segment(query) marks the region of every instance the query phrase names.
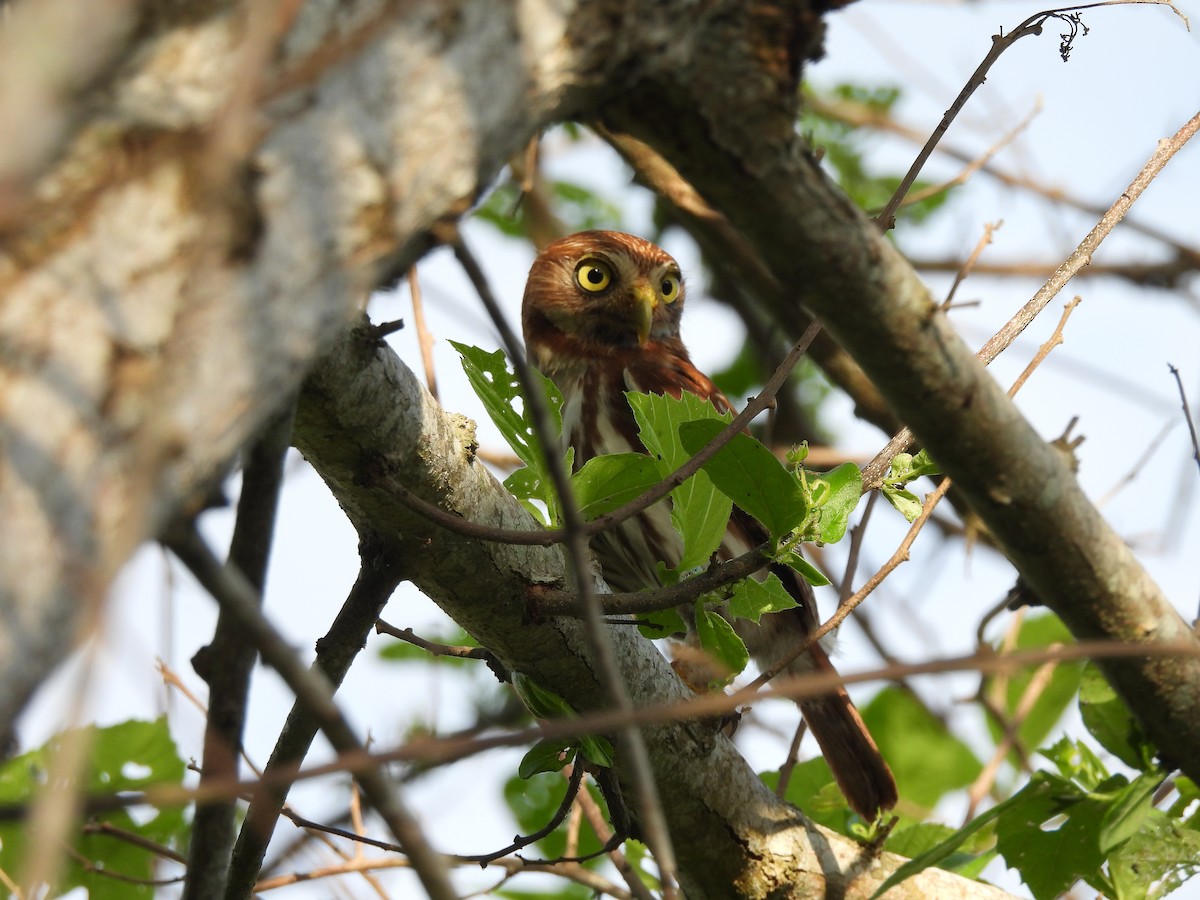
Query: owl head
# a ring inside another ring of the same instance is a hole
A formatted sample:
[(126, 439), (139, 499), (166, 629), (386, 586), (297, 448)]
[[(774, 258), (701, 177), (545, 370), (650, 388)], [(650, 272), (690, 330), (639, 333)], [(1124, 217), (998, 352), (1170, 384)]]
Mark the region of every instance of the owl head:
[(585, 230), (554, 242), (543, 250), (531, 267), (524, 296), (522, 320), (527, 344), (535, 354), (540, 348), (602, 351), (606, 349), (640, 350), (655, 342), (677, 338), (685, 293), (680, 268), (673, 258), (655, 244), (626, 233)]

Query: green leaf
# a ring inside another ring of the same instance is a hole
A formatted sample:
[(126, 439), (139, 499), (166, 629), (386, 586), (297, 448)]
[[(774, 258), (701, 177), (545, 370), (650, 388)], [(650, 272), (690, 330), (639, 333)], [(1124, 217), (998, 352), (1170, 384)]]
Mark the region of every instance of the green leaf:
[[(559, 501), (550, 478), (544, 450), (527, 415), (520, 383), (510, 368), (502, 351), (487, 352), (475, 347), (451, 341), (451, 345), (461, 354), (464, 371), (472, 387), (494, 423), (514, 452), (530, 470), (515, 482), (525, 493), (522, 499), (536, 499), (545, 504), (552, 524), (559, 520)], [(542, 389), (549, 415), (552, 440), (558, 440), (561, 434), (562, 395), (549, 379), (533, 370), (537, 390)], [(565, 468), (570, 471), (570, 461)]]
[(620, 453), (594, 457), (572, 476), (571, 482), (582, 516), (589, 521), (614, 510), (639, 496), (661, 480), (657, 462), (648, 455), (640, 453)]
[[(554, 214), (567, 225), (568, 232), (598, 229), (623, 230), (621, 208), (589, 188), (571, 182), (558, 180), (548, 184), (548, 193), (553, 205)], [(519, 238), (528, 236), (528, 221), (526, 204), (522, 202), (520, 186), (508, 180), (491, 193), (472, 215), (496, 228), (505, 236)]]
[(687, 626), (677, 611), (673, 608), (639, 616), (639, 630), (643, 636), (653, 640), (660, 639), (687, 632)]
[(1155, 770), (1154, 758), (1158, 750), (1100, 670), (1093, 662), (1084, 667), (1079, 690), (1079, 709), (1085, 725), (1089, 731), (1103, 747), (1127, 764), (1142, 771)]
[[(673, 571), (681, 573), (706, 565), (724, 538), (732, 508), (730, 500), (717, 490), (707, 474), (700, 471), (672, 491), (672, 523), (684, 542), (683, 555)], [(640, 439), (658, 465), (661, 478), (668, 476), (691, 457), (679, 439), (679, 427), (683, 422), (710, 418), (726, 424), (733, 416), (720, 413), (707, 401), (687, 392), (678, 399), (668, 396), (627, 392), (627, 397), (640, 430)]]
[(1002, 805), (1004, 809), (997, 821), (997, 848), (1009, 866), (1017, 869), (1037, 900), (1050, 900), (1056, 898), (1077, 880), (1096, 878), (1105, 859), (1098, 843), (1102, 819), (1107, 807), (1105, 802), (1089, 798), (1078, 786), (1056, 775), (1046, 772), (1035, 772), (1027, 786)]
[(1200, 875), (1200, 832), (1179, 825), (1157, 810), (1153, 810), (1145, 826), (1129, 838), (1109, 859), (1109, 873), (1119, 899), (1138, 898), (1157, 900), (1174, 892), (1188, 880)]
[[(719, 489), (739, 507), (760, 521), (777, 541), (803, 521), (808, 514), (808, 506), (803, 489), (793, 474), (786, 469), (765, 445), (745, 433), (738, 433), (706, 462), (703, 468)], [(686, 422), (680, 425), (679, 434), (685, 448), (692, 456), (711, 441), (724, 427), (726, 423), (710, 420)]]
[(815, 587), (828, 586), (831, 582), (796, 550), (792, 549), (779, 556), (779, 560), (797, 572), (811, 585)]
[[(990, 829), (978, 828), (968, 835), (955, 841), (953, 850), (939, 859), (937, 867), (970, 878), (976, 878), (997, 854), (991, 848)], [(898, 828), (887, 837), (884, 846), (888, 850), (913, 860), (943, 845), (957, 834), (955, 829), (945, 825), (934, 823), (916, 823)]]
[[(567, 782), (560, 772), (537, 774), (526, 780), (513, 775), (504, 785), (504, 797), (518, 824), (521, 834), (531, 833), (545, 826), (552, 818), (565, 797)], [(544, 857), (557, 858), (564, 855), (566, 843), (565, 829), (559, 828), (537, 843)], [(600, 849), (600, 843), (590, 828), (581, 828), (579, 832), (579, 853), (583, 855), (594, 853)], [(589, 789), (585, 781), (580, 790)], [(591, 897), (587, 892), (581, 897)], [(602, 807), (603, 799), (597, 798)]]
[(747, 619), (757, 624), (763, 614), (777, 612), (797, 606), (796, 602), (777, 575), (768, 572), (766, 580), (761, 582), (752, 577), (742, 579), (734, 585), (728, 604), (729, 613), (736, 618)]
[[(837, 543), (845, 535), (850, 517), (862, 497), (862, 483), (861, 472), (855, 464), (847, 462), (828, 472), (816, 475), (827, 487), (827, 491), (822, 492), (819, 505), (818, 538), (822, 543)], [(813, 476), (809, 474), (810, 484)]]
[(503, 482), (506, 489), (517, 498), (530, 514), (544, 525), (548, 524), (546, 512), (532, 501), (539, 500), (546, 495), (547, 490), (551, 490), (543, 480), (541, 473), (530, 467), (524, 466), (513, 471)]
[(1002, 815), (1008, 805), (1014, 801), (1015, 797), (994, 806), (978, 816), (962, 828), (949, 835), (946, 839), (900, 866), (871, 896), (870, 900), (884, 896), (890, 889), (927, 868), (939, 866), (945, 868), (949, 861), (957, 857), (961, 848)]
[(534, 744), (524, 755), (518, 767), (518, 777), (527, 780), (538, 774), (546, 772), (556, 772), (562, 770), (570, 760), (565, 754), (574, 746), (571, 740), (563, 738), (556, 739), (543, 739)]
[(596, 766), (611, 768), (614, 762), (613, 747), (608, 739), (599, 735), (584, 735), (579, 738), (579, 745), (582, 753), (589, 762)]
[(562, 221), (569, 223), (569, 231), (579, 231), (600, 229), (609, 230), (622, 230), (622, 214), (621, 207), (602, 197), (591, 189), (568, 181), (557, 180), (550, 183), (550, 191), (555, 201), (555, 212)]
[[(155, 785), (181, 785), (185, 769), (169, 733), (165, 717), (152, 721), (133, 720), (102, 728), (94, 726), (66, 731), (50, 739), (46, 744), (5, 762), (0, 768), (0, 804), (29, 804), (42, 785), (51, 760), (66, 741), (83, 740), (89, 745), (87, 764), (79, 785), (85, 795), (144, 790)], [(143, 880), (154, 878), (158, 857), (143, 848), (101, 833), (78, 836), (72, 845), (80, 857), (67, 856), (60, 888), (63, 894), (81, 886), (95, 900), (115, 900), (154, 896), (154, 887), (126, 883), (84, 868), (83, 859), (108, 872)], [(188, 829), (182, 808), (164, 808), (134, 818), (124, 809), (92, 817), (154, 842), (180, 850), (186, 849)], [(27, 835), (23, 822), (0, 822), (0, 869), (11, 873), (20, 871), (27, 852)]]
[[(1045, 742), (1078, 692), (1082, 664), (1064, 662), (1057, 665), (1032, 706), (1018, 728), (1019, 741), (1026, 747), (1039, 747)], [(1047, 648), (1053, 644), (1074, 644), (1073, 637), (1057, 616), (1047, 613), (1043, 615), (1029, 616), (1023, 623), (1016, 639), (1016, 648), (1022, 650)], [(1001, 706), (1010, 717), (1015, 713), (1037, 671), (1033, 668), (1025, 668), (1003, 680), (1006, 685)], [(1001, 738), (1001, 727), (989, 716), (987, 724), (994, 741)], [(989, 676), (985, 681), (986, 696), (994, 696), (995, 677)]]
[(919, 477), (940, 474), (940, 469), (923, 449), (915, 455), (904, 453), (897, 454), (890, 465), (889, 471), (884, 480), (891, 483), (907, 483)]
[(931, 810), (944, 794), (971, 784), (981, 771), (982, 765), (968, 746), (952, 734), (945, 725), (909, 693), (896, 687), (885, 687), (860, 711), (896, 778), (900, 794), (906, 801)]
[(696, 612), (696, 620), (697, 632), (702, 648), (728, 671), (729, 675), (725, 680), (725, 684), (744, 669), (749, 660), (749, 653), (744, 643), (727, 620), (719, 614), (697, 605)]
[(1143, 828), (1147, 823), (1152, 811), (1152, 797), (1164, 779), (1161, 774), (1143, 774), (1120, 790), (1103, 816), (1099, 837), (1100, 850), (1106, 855)]
[(1086, 744), (1064, 737), (1056, 743), (1037, 752), (1053, 762), (1062, 776), (1076, 782), (1086, 790), (1095, 790), (1111, 777), (1103, 763)]
[(543, 719), (577, 718), (575, 711), (564, 698), (540, 686), (531, 677), (519, 672), (513, 672), (511, 678), (513, 686), (523, 703), (535, 717)]
[(880, 489), (883, 495), (893, 507), (905, 517), (907, 521), (912, 522), (920, 515), (922, 508), (922, 501), (909, 491), (889, 483), (884, 483)]

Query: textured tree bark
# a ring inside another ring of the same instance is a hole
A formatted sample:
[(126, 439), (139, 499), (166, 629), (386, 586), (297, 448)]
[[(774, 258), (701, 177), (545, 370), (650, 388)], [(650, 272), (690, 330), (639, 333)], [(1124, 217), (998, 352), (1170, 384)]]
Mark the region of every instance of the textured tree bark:
[[(662, 152), (744, 234), (774, 275), (825, 322), (955, 478), (1038, 592), (1081, 636), (1162, 641), (1190, 634), (1074, 483), (936, 313), (910, 268), (820, 173), (794, 135), (795, 83), (800, 62), (820, 40), (819, 8), (801, 0), (558, 0), (368, 0), (238, 3), (211, 0), (192, 4), (111, 3), (98, 51), (44, 85), (24, 119), (11, 111), (20, 81), (3, 78), (0, 120), (26, 126), (0, 157), (0, 731), (7, 731), (32, 691), (67, 652), (124, 560), (172, 517), (200, 505), (207, 489), (340, 333), (364, 295), (420, 257), (438, 223), (455, 219), (541, 126), (567, 118), (603, 115)], [(401, 536), (429, 536), (427, 588), (496, 651), (588, 708), (600, 697), (573, 626), (524, 624), (515, 585), (561, 577), (557, 550), (474, 549), (437, 539), (410, 517)], [(659, 773), (676, 814), (696, 817), (695, 870), (737, 880), (750, 858), (791, 871), (799, 864), (771, 841), (799, 839), (803, 824), (739, 774), (740, 796), (693, 793), (692, 770), (744, 771), (730, 748), (700, 729), (664, 726), (652, 733), (677, 755)], [(418, 398), (405, 400), (401, 375), (347, 384), (337, 402), (362, 413), (336, 425), (362, 431), (364, 447), (382, 426), (378, 411), (407, 402), (426, 427), (410, 449), (459, 443), (458, 455), (441, 462), (431, 454), (423, 484), (451, 508), (497, 525), (518, 523), (518, 512), (470, 460), (468, 428)], [(1169, 757), (1200, 777), (1196, 659), (1111, 664), (1115, 680)], [(385, 484), (390, 473), (357, 466), (358, 443), (318, 440), (308, 436), (311, 458), (337, 483), (339, 466)], [(674, 683), (645, 648), (619, 637), (639, 703)], [(756, 821), (735, 856), (714, 860), (735, 798)], [(361, 491), (344, 497), (349, 516), (364, 524), (393, 513), (388, 498)], [(489, 607), (454, 595), (479, 572), (484, 552), (500, 589)], [(19, 9), (0, 33), (0, 61), (27, 35)]]
[[(950, 325), (911, 266), (822, 171), (796, 132), (797, 93), (747, 77), (757, 60), (778, 57), (779, 37), (749, 20), (735, 36), (726, 35), (725, 53), (709, 47), (714, 31), (701, 26), (686, 35), (695, 42), (688, 64), (644, 83), (603, 105), (605, 121), (647, 142), (677, 168), (758, 253), (779, 284), (792, 286), (792, 298), (770, 291), (762, 295), (784, 328), (795, 319), (795, 306), (811, 309), (868, 375), (902, 420), (908, 423), (1045, 604), (1059, 614), (1077, 638), (1186, 647), (1190, 653), (1104, 660), (1101, 666), (1169, 761), (1194, 777), (1200, 774), (1200, 641), (1085, 494), (1060, 453), (1039, 436)], [(747, 108), (756, 111), (752, 122), (744, 121)]]
[[(420, 257), (434, 223), (460, 215), (511, 155), (548, 121), (562, 117), (567, 90), (602, 74), (568, 39), (575, 4), (433, 2), (300, 3), (291, 22), (282, 3), (111, 4), (101, 54), (84, 55), (77, 71), (58, 72), (27, 88), (43, 105), (0, 109), (2, 123), (32, 107), (0, 155), (0, 517), (0, 734), (5, 733), (32, 691), (74, 644), (86, 611), (101, 604), (111, 578), (140, 542), (153, 537), (171, 516), (200, 504), (207, 487), (296, 385), (319, 350), (339, 333), (369, 290)], [(76, 47), (78, 18), (31, 22), (17, 9), (0, 34), (0, 50), (14, 50), (27, 40)], [(41, 70), (31, 65), (23, 80), (6, 80), (0, 102), (28, 100), (16, 90)]]
[[(411, 580), (512, 670), (523, 672), (564, 697), (581, 713), (607, 709), (609, 695), (597, 678), (580, 622), (565, 617), (532, 622), (527, 615), (527, 590), (534, 585), (566, 585), (562, 548), (519, 547), (467, 538), (435, 525), (398, 499), (397, 485), (463, 518), (501, 528), (534, 528), (538, 526), (476, 458), (473, 422), (442, 410), (390, 349), (377, 347), (368, 330), (349, 334), (315, 369), (302, 394), (296, 418), (296, 444), (319, 471), (360, 533), (406, 560)], [(807, 822), (794, 808), (775, 798), (711, 721), (656, 723), (644, 731), (679, 863), (681, 880), (689, 898), (868, 897), (903, 860), (891, 853), (875, 856), (848, 839)], [(690, 696), (653, 645), (628, 628), (613, 628), (610, 635), (636, 708), (681, 702)], [(937, 870), (928, 870), (896, 889), (894, 897), (1006, 897), (1005, 892)], [(615, 742), (618, 775), (626, 788), (622, 745)]]

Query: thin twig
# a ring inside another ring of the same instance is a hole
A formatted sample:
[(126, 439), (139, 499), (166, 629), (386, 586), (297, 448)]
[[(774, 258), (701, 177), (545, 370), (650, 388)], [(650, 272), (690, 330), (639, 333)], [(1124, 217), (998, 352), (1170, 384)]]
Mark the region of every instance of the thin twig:
[(1003, 219), (993, 223), (984, 224), (984, 232), (972, 252), (965, 261), (958, 266), (953, 282), (941, 307), (943, 311), (948, 310), (951, 306), (958, 289), (975, 268), (985, 248), (992, 243), (994, 234), (1003, 224)]
[[(1091, 265), (1079, 275), (1116, 274), (1140, 281), (1161, 276), (1167, 283), (1200, 267), (1200, 249), (1183, 243), (1160, 229), (1128, 217), (1124, 225), (1172, 249), (1173, 261), (1163, 265), (1161, 273), (1157, 264), (1149, 264), (1143, 270), (1135, 265), (1117, 267)], [(864, 104), (846, 100), (831, 102), (807, 92), (804, 99), (806, 106), (822, 115), (853, 126), (870, 128), (892, 134), (914, 143), (921, 144), (926, 140), (926, 132), (897, 122)], [(987, 164), (980, 170), (1005, 186), (1027, 191), (1055, 204), (1062, 204), (1094, 217), (1102, 216), (1106, 209), (1080, 197), (1068, 194), (1058, 186), (1044, 183)], [(1057, 267), (1057, 261), (1044, 264), (1015, 264), (991, 263), (980, 266), (978, 271), (990, 274), (1040, 275)], [(969, 163), (975, 158), (974, 153), (941, 142), (936, 151), (964, 163)], [(929, 268), (940, 271), (956, 271), (960, 264), (957, 260), (931, 261), (910, 260), (916, 269)]]
[(1170, 6), (1186, 23), (1186, 17), (1168, 0), (1106, 0), (1102, 2), (1067, 7), (1039, 12), (1027, 18), (1007, 35), (1001, 34), (993, 35), (991, 48), (973, 73), (924, 145), (893, 195), (875, 220), (886, 232), (895, 226), (895, 212), (915, 181), (936, 146), (972, 95), (986, 80), (988, 72), (1001, 55), (1018, 40), (1031, 35), (1040, 35), (1046, 22), (1054, 18), (1064, 19), (1069, 14), (1102, 6), (1145, 3)]
[[(283, 809), (290, 785), (285, 774), (297, 770), (320, 726), (318, 718), (298, 696), (276, 742), (262, 779), (268, 786), (253, 793), (231, 860), (226, 900), (246, 900), (254, 890), (276, 822)], [(381, 551), (371, 540), (364, 538), (359, 547), (361, 566), (355, 582), (328, 631), (318, 642), (313, 671), (322, 675), (335, 688), (340, 685), (354, 659), (365, 644), (369, 632), (404, 573), (404, 565), (389, 553)]]
[(1188, 427), (1193, 449), (1193, 456), (1199, 468), (1200, 466), (1200, 440), (1198, 440), (1196, 424), (1193, 418), (1185, 389), (1178, 368), (1168, 362), (1169, 370), (1176, 382), (1181, 402), (1182, 410)]
[(526, 836), (517, 835), (511, 844), (498, 851), (476, 855), (455, 854), (454, 858), (461, 861), (478, 863), (485, 868), (490, 863), (502, 857), (520, 850), (548, 836), (562, 823), (580, 791), (585, 768), (576, 764), (570, 767), (567, 790), (559, 806), (545, 826)]
[(957, 176), (945, 182), (935, 185), (931, 185), (921, 190), (908, 194), (900, 204), (900, 209), (944, 192), (953, 187), (963, 185), (977, 172), (987, 165), (990, 160), (1002, 149), (1012, 142), (1019, 134), (1027, 128), (1033, 120), (1043, 110), (1040, 98), (1028, 115), (1012, 129), (998, 140), (982, 154), (975, 159), (967, 163)]
[(1049, 354), (1056, 347), (1063, 343), (1063, 330), (1067, 321), (1074, 310), (1082, 301), (1082, 297), (1076, 296), (1064, 306), (1063, 312), (1057, 325), (1049, 339), (1041, 345), (1036, 353), (1018, 377), (1010, 387), (1008, 393), (1010, 397), (1014, 397), (1033, 372)]
[(851, 593), (851, 587), (856, 572), (867, 525), (879, 495), (878, 491), (870, 493), (861, 516), (858, 522), (851, 531), (851, 536), (845, 569), (839, 591), (839, 607), (847, 602)]
[(386, 634), (425, 650), (433, 656), (445, 656), (464, 659), (474, 659), (485, 660), (494, 659), (494, 655), (483, 647), (453, 646), (429, 641), (418, 636), (409, 628), (400, 629), (379, 618), (374, 625), (376, 633)]
[(837, 611), (811, 633), (790, 652), (784, 655), (737, 694), (752, 693), (776, 677), (796, 658), (816, 644), (819, 640), (837, 628), (883, 581), (898, 566), (909, 559), (909, 550), (937, 504), (949, 489), (952, 480), (947, 477), (926, 498), (921, 511), (910, 527), (905, 537), (889, 559), (867, 581), (861, 588), (839, 605)]
[[(753, 574), (772, 563), (768, 544), (764, 543), (735, 558), (710, 567), (703, 572), (676, 584), (648, 590), (607, 594), (599, 598), (604, 613), (611, 616), (645, 614), (673, 608)], [(528, 590), (531, 613), (538, 616), (579, 616), (578, 601), (574, 593), (545, 585), (533, 585)]]
[[(205, 788), (164, 785), (138, 791), (88, 796), (82, 805), (88, 816), (133, 806), (173, 807), (192, 803), (335, 774), (377, 768), (390, 763), (419, 761), (449, 763), (498, 748), (525, 746), (536, 740), (575, 737), (590, 734), (606, 734), (628, 724), (640, 726), (709, 719), (734, 711), (746, 701), (745, 695), (711, 692), (668, 704), (640, 707), (630, 713), (607, 709), (569, 719), (540, 722), (537, 726), (506, 733), (467, 738), (416, 737), (403, 746), (376, 753), (361, 751), (342, 753), (336, 760), (301, 770), (298, 766), (251, 781), (234, 781)], [(1086, 641), (1053, 649), (1037, 648), (1004, 654), (980, 652), (913, 663), (896, 663), (855, 673), (820, 672), (776, 680), (772, 689), (759, 692), (751, 699), (756, 703), (773, 699), (793, 700), (821, 696), (844, 686), (958, 672), (1011, 673), (1050, 661), (1111, 660), (1131, 658), (1200, 658), (1194, 640), (1159, 642)], [(0, 823), (24, 819), (29, 815), (30, 804), (0, 805)]]
[(784, 764), (781, 766), (775, 792), (776, 796), (782, 799), (786, 796), (787, 788), (794, 770), (798, 762), (798, 754), (800, 745), (807, 731), (807, 720), (801, 718), (794, 732)]
[(432, 350), (434, 342), (433, 335), (429, 332), (424, 313), (422, 295), (416, 265), (409, 267), (407, 276), (419, 349), (425, 374), (427, 389), (432, 397), (437, 401), (438, 397), (437, 382)]
[[(607, 848), (613, 841), (614, 833), (605, 820), (604, 813), (587, 790), (578, 792), (576, 799), (576, 806), (587, 820), (596, 837)], [(654, 900), (653, 896), (643, 883), (640, 876), (619, 847), (614, 847), (608, 851), (609, 858), (629, 888), (632, 896), (640, 900)]]
[[(222, 566), (197, 532), (194, 523), (176, 525), (168, 537), (167, 544), (223, 608), (231, 610), (249, 639), (256, 645), (265, 663), (275, 669), (306, 709), (316, 720), (334, 748), (341, 754), (366, 759), (369, 755), (334, 700), (331, 683), (320, 670), (308, 668), (259, 609), (257, 592), (237, 570)], [(449, 879), (445, 858), (432, 849), (412, 814), (402, 800), (397, 786), (385, 770), (372, 764), (352, 769), (375, 809), (403, 847), (424, 888), (434, 900), (456, 900), (457, 895)]]
[(1000, 767), (1010, 751), (1019, 745), (1018, 736), (1019, 729), (1048, 685), (1058, 664), (1054, 662), (1047, 662), (1035, 670), (1012, 715), (1004, 724), (1003, 733), (992, 756), (968, 789), (968, 807), (963, 819), (964, 825), (973, 819), (978, 805), (991, 790)]
[(110, 822), (87, 822), (82, 827), (82, 834), (87, 835), (104, 835), (148, 851), (157, 856), (182, 864), (186, 864), (186, 857), (182, 854), (169, 847), (149, 839), (142, 835), (118, 827)]
[[(242, 746), (250, 679), (257, 657), (257, 648), (245, 637), (235, 615), (222, 606), (211, 642), (193, 657), (193, 669), (209, 685), (209, 698), (200, 782), (237, 776), (239, 750)], [(296, 402), (292, 397), (268, 425), (247, 453), (228, 565), (236, 567), (261, 598), (274, 534), (277, 508), (284, 477), (284, 462), (290, 443)], [(219, 896), (225, 892), (230, 860), (235, 840), (235, 804), (234, 800), (196, 806), (182, 900), (197, 900)]]
[[(1077, 247), (1027, 303), (978, 351), (977, 355), (986, 366), (1009, 346), (1079, 270), (1090, 262), (1091, 256), (1171, 158), (1200, 128), (1200, 111), (1169, 139), (1162, 140), (1144, 167)], [(893, 458), (912, 444), (913, 434), (906, 428), (896, 435), (863, 471), (864, 490), (877, 488), (881, 484)]]

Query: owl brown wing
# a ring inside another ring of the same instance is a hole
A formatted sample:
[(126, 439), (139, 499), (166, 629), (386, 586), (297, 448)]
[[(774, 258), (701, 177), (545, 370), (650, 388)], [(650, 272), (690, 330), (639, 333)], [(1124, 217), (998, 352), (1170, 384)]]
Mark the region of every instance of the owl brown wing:
[[(893, 808), (898, 798), (893, 776), (844, 687), (800, 702), (800, 708), (850, 806), (867, 819), (873, 819), (880, 810)], [(811, 586), (792, 568), (778, 563), (769, 568), (779, 578), (798, 606), (763, 618), (759, 625), (744, 619), (732, 623), (761, 669), (769, 668), (794, 650), (818, 626), (819, 618)], [(712, 381), (694, 366), (680, 343), (676, 352), (664, 352), (665, 347), (627, 367), (624, 379), (631, 389), (679, 396), (685, 389), (711, 402), (720, 411), (733, 411), (730, 403)], [(721, 550), (722, 557), (729, 559), (765, 542), (769, 536), (765, 527), (735, 505)], [(791, 662), (786, 670), (789, 675), (836, 671), (826, 652), (818, 643)]]

